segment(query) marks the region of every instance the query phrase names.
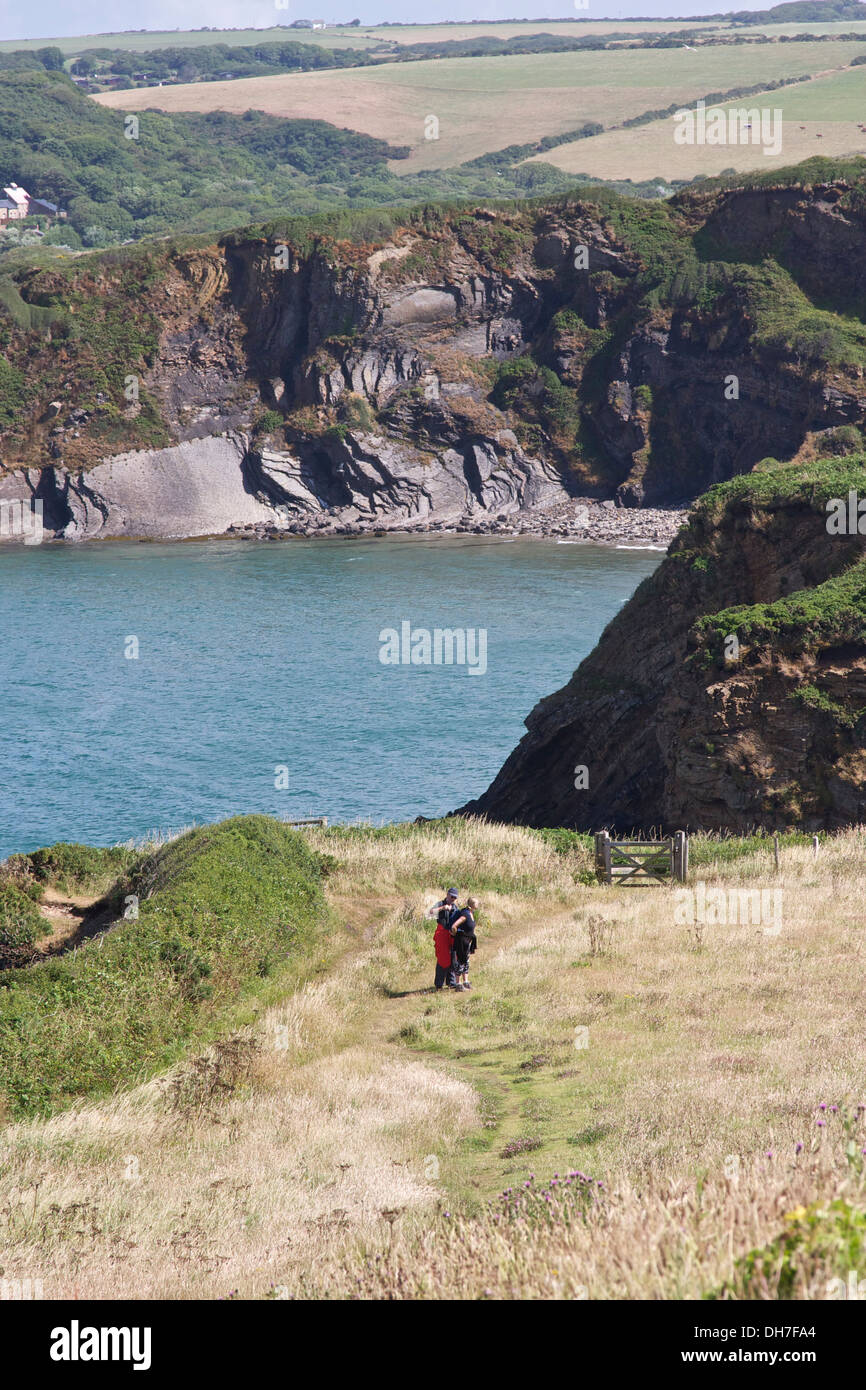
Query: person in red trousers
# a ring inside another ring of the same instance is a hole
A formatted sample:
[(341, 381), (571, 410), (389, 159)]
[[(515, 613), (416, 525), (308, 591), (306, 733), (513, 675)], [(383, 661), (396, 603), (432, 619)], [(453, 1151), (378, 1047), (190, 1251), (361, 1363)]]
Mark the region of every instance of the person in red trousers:
[(435, 982), (435, 989), (439, 990), (446, 984), (453, 984), (452, 969), (452, 957), (454, 937), (455, 933), (450, 924), (450, 918), (457, 915), (454, 907), (446, 902), (440, 906), (437, 916), (437, 925), (434, 935), (434, 945), (436, 957)]

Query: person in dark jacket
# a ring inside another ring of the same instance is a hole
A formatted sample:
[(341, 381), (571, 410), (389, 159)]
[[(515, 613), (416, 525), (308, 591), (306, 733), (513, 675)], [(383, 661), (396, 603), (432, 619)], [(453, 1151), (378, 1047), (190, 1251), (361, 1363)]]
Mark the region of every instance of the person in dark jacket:
[(453, 956), (454, 962), (453, 973), (454, 987), (460, 990), (472, 989), (468, 978), (469, 968), (469, 956), (476, 951), (477, 946), (475, 914), (479, 908), (478, 900), (473, 897), (469, 897), (465, 906), (457, 910), (450, 924), (450, 928), (454, 934), (454, 943)]

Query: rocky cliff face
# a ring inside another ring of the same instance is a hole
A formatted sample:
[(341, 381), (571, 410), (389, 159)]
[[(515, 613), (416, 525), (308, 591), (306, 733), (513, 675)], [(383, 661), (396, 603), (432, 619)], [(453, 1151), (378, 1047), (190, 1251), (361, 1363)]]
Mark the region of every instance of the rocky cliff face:
[(606, 827), (623, 832), (682, 828), (741, 831), (788, 828), (831, 829), (866, 820), (866, 537), (856, 533), (828, 534), (826, 501), (866, 492), (866, 457), (847, 462), (769, 469), (721, 486), (702, 499), (657, 571), (641, 586), (564, 688), (539, 703), (526, 720), (528, 732), (484, 795), (461, 810), (503, 821), (591, 830)]
[[(554, 510), (573, 497), (615, 498), (626, 506), (665, 505), (750, 468), (764, 456), (805, 457), (832, 432), (857, 431), (866, 417), (866, 331), (832, 311), (856, 309), (839, 268), (866, 265), (866, 219), (861, 191), (839, 179), (826, 185), (740, 190), (647, 205), (614, 198), (461, 212), (428, 210), (397, 219), (386, 234), (337, 239), (325, 229), (301, 241), (288, 230), (229, 236), (218, 245), (180, 249), (164, 246), (77, 258), (67, 267), (18, 274), (18, 325), (1, 322), (7, 363), (0, 385), (0, 498), (38, 493), (62, 534), (176, 534), (179, 519), (187, 535), (262, 524), (281, 530), (354, 530), (501, 522)], [(201, 484), (200, 469), (213, 468), (213, 489)]]

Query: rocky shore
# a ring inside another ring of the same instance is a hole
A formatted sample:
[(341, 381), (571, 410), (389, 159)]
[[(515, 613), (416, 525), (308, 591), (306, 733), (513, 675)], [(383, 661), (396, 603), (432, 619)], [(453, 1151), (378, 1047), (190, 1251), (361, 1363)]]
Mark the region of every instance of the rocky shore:
[(621, 507), (611, 500), (600, 501), (589, 498), (576, 498), (543, 510), (498, 517), (468, 515), (458, 521), (426, 521), (418, 523), (368, 520), (345, 524), (321, 514), (301, 522), (292, 522), (286, 527), (267, 525), (231, 526), (226, 533), (240, 539), (265, 541), (295, 537), (355, 536), (380, 536), (388, 534), (407, 534), (425, 536), (468, 534), (505, 537), (552, 538), (570, 542), (667, 548), (684, 524), (687, 516), (687, 504), (662, 509)]
[[(253, 449), (245, 432), (228, 432), (154, 451), (135, 451), (111, 457), (87, 472), (72, 473), (54, 464), (0, 475), (0, 517), (39, 505), (42, 538), (69, 541), (129, 539), (176, 540), (225, 535), (255, 540), (313, 536), (363, 536), (395, 533), (423, 535), (466, 533), (507, 537), (553, 537), (562, 540), (667, 546), (685, 520), (685, 503), (659, 508), (621, 505), (617, 500), (570, 495), (562, 478), (540, 460), (528, 456), (508, 436), (487, 447), (476, 442), (445, 451), (442, 458), (419, 462), (411, 448), (380, 436), (348, 434), (309, 459), (284, 450)], [(15, 526), (0, 524), (0, 541), (18, 539)]]

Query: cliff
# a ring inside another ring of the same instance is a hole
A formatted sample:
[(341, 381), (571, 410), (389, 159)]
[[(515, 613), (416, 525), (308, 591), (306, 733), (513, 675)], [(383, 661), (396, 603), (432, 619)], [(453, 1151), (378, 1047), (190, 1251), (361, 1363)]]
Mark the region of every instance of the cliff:
[(857, 532), (856, 500), (852, 533), (837, 534), (827, 502), (866, 492), (866, 456), (785, 468), (777, 464), (711, 489), (697, 504), (661, 566), (637, 591), (563, 689), (540, 702), (525, 721), (528, 732), (483, 796), (460, 810), (495, 820), (587, 830), (609, 827), (621, 831), (684, 828), (739, 831), (789, 828), (832, 829), (866, 821), (866, 538)]
[(697, 191), (665, 203), (642, 203), (592, 189), (584, 197), (470, 209), (442, 207), (291, 222), (227, 236), (217, 244), (162, 242), (23, 267), (0, 278), (0, 497), (41, 496), (47, 525), (70, 538), (114, 534), (201, 534), (234, 526), (306, 531), (493, 523), (554, 512), (575, 497), (609, 499), (630, 507), (667, 506), (752, 467), (769, 453), (786, 460), (857, 448), (866, 410), (862, 287), (866, 282), (866, 178), (839, 174), (815, 184), (793, 170), (786, 184)]

